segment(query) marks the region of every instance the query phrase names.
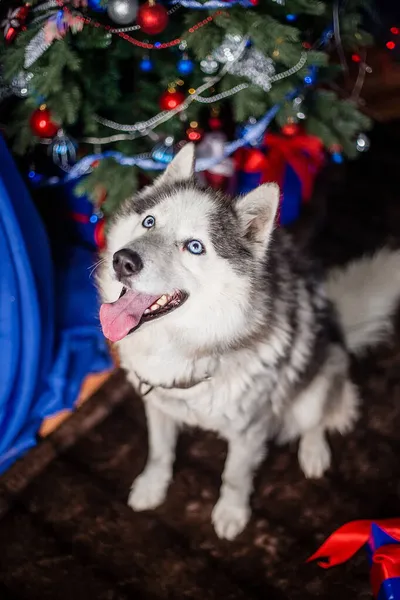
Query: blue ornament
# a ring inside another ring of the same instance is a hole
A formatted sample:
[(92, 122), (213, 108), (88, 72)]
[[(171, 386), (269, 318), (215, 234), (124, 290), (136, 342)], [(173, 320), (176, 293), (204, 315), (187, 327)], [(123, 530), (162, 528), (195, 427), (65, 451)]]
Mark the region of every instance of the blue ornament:
[(61, 128), (53, 139), (48, 149), (48, 153), (52, 156), (53, 162), (62, 169), (68, 171), (71, 166), (76, 162), (76, 143), (67, 136)]
[(337, 164), (342, 164), (344, 159), (343, 160), (343, 155), (339, 152), (334, 152), (332, 155), (332, 161)]
[(296, 16), (298, 15), (292, 14), (291, 13), (286, 15), (286, 19), (288, 22), (292, 22), (296, 21), (298, 17)]
[(304, 78), (304, 82), (306, 85), (310, 85), (313, 84), (316, 78), (317, 72), (317, 67), (313, 66), (308, 69), (308, 73), (307, 74)]
[(107, 6), (104, 6), (104, 0), (88, 0), (88, 7), (93, 10), (99, 12), (104, 12), (107, 10)]
[(177, 69), (180, 75), (188, 75), (192, 73), (194, 68), (194, 66), (193, 61), (186, 57), (183, 57), (182, 59), (178, 61), (177, 65)]
[(152, 152), (152, 158), (156, 161), (165, 164), (169, 164), (172, 160), (175, 154), (174, 143), (174, 138), (171, 136), (167, 136), (164, 141), (157, 143)]
[(141, 71), (144, 72), (151, 72), (153, 69), (153, 63), (149, 57), (143, 57), (139, 65)]

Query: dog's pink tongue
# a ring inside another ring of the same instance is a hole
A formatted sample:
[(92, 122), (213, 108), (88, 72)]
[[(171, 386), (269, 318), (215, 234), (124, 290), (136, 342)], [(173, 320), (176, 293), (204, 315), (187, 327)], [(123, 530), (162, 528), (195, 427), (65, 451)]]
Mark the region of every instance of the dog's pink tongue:
[(151, 296), (138, 293), (127, 289), (126, 293), (115, 302), (102, 304), (100, 310), (100, 320), (103, 332), (106, 338), (113, 342), (116, 342), (122, 339), (135, 327), (139, 324), (145, 310), (153, 304), (158, 298), (158, 296)]

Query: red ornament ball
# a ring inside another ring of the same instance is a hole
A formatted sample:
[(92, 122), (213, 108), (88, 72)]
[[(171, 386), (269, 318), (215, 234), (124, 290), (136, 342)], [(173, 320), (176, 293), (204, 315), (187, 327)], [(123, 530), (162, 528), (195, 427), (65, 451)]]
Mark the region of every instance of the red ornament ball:
[(186, 136), (189, 142), (198, 142), (202, 139), (204, 134), (203, 130), (197, 127), (189, 127), (186, 131)]
[(50, 138), (55, 136), (59, 128), (52, 120), (52, 116), (50, 112), (47, 108), (37, 108), (32, 114), (30, 120), (30, 126), (32, 131), (35, 136), (43, 138)]
[(282, 133), (285, 135), (290, 137), (298, 134), (300, 130), (299, 126), (297, 124), (293, 123), (288, 123), (282, 127)]
[(168, 13), (164, 6), (159, 4), (155, 4), (154, 0), (146, 2), (139, 8), (136, 19), (137, 23), (145, 34), (154, 35), (161, 33), (166, 27), (168, 23)]
[(168, 90), (162, 94), (160, 98), (159, 105), (162, 110), (173, 110), (183, 103), (185, 99), (185, 95), (181, 92), (176, 90)]

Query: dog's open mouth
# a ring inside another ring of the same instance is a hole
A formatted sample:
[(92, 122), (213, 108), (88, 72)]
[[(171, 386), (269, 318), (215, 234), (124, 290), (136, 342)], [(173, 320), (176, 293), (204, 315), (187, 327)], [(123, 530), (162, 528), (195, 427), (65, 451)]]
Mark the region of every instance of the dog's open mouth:
[(110, 303), (103, 304), (100, 309), (100, 319), (104, 335), (111, 341), (114, 342), (121, 340), (127, 335), (138, 329), (142, 324), (168, 314), (183, 304), (188, 297), (186, 293), (182, 291), (176, 291), (172, 294), (165, 294), (161, 296), (153, 296), (139, 293), (130, 289), (124, 287), (117, 301)]

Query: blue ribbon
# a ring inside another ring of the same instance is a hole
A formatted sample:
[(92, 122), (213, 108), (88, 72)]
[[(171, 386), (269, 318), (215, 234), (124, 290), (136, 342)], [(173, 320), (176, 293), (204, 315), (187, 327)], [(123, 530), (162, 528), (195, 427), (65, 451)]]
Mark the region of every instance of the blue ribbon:
[[(75, 164), (65, 176), (64, 178), (53, 177), (49, 179), (45, 180), (32, 181), (34, 185), (46, 186), (51, 185), (59, 185), (79, 178), (87, 174), (92, 170), (92, 166), (94, 162), (108, 158), (112, 158), (119, 164), (125, 166), (136, 166), (146, 171), (161, 171), (165, 169), (167, 165), (149, 158), (144, 158), (140, 156), (127, 156), (120, 152), (110, 150), (103, 153), (90, 155), (85, 157)], [(223, 157), (201, 158), (197, 159), (195, 165), (195, 171), (198, 172), (209, 170), (223, 160), (231, 155), (238, 149), (260, 138), (265, 132), (267, 128), (281, 107), (281, 103), (277, 103), (266, 114), (253, 125), (249, 126), (243, 136), (236, 140), (225, 144), (224, 153)], [(297, 89), (286, 96), (285, 100), (293, 98), (298, 93)]]
[(208, 0), (203, 3), (196, 0), (171, 0), (171, 5), (179, 4), (185, 8), (201, 10), (214, 10), (222, 8), (223, 9), (229, 9), (235, 5), (239, 5), (245, 8), (250, 8), (254, 7), (250, 0), (231, 0), (229, 3), (225, 1), (221, 0)]

